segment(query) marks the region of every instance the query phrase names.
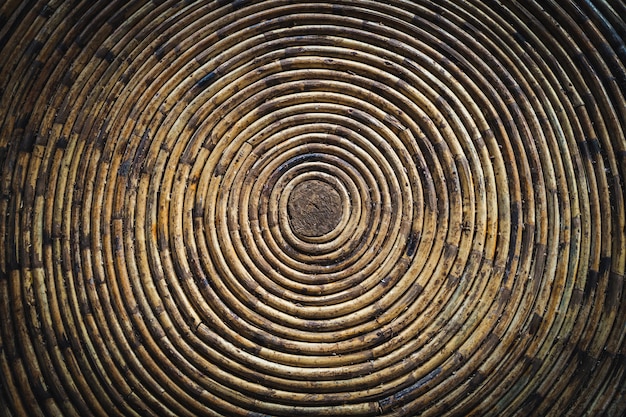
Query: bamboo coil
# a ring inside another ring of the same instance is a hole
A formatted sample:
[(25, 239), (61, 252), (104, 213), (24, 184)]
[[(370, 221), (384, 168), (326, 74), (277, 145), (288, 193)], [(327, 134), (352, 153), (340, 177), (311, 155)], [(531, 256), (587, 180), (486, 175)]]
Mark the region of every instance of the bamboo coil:
[(8, 1), (0, 5), (0, 411), (2, 416), (345, 416), (543, 416), (624, 415), (626, 411), (625, 181), (626, 177), (626, 5), (621, 1), (527, 1), (523, 2), (396, 0), (287, 1)]

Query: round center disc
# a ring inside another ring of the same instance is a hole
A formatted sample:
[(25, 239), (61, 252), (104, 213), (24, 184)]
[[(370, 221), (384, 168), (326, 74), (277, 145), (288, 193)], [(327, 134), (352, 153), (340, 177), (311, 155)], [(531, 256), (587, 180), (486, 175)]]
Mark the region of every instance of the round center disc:
[(341, 220), (343, 213), (341, 198), (338, 192), (329, 184), (325, 182), (317, 180), (307, 180), (296, 185), (289, 196), (288, 205), (288, 211), (291, 228), (296, 235), (308, 237), (317, 237), (325, 235), (335, 229)]

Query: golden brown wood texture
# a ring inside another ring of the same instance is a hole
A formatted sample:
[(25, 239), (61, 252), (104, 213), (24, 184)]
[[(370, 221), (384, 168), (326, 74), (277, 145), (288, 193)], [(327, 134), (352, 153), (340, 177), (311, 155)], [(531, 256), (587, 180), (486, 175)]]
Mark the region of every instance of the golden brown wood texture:
[(620, 0), (493, 0), (181, 1), (8, 1), (0, 3), (0, 416), (624, 416), (626, 412), (625, 182), (626, 178), (626, 4)]

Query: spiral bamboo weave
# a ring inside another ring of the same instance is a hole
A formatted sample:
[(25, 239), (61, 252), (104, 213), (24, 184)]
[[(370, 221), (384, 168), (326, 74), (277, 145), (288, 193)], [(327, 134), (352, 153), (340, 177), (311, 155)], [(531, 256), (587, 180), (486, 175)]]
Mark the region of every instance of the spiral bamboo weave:
[(528, 0), (147, 1), (5, 0), (0, 6), (0, 416), (624, 416), (626, 412), (626, 226), (626, 3), (620, 0)]

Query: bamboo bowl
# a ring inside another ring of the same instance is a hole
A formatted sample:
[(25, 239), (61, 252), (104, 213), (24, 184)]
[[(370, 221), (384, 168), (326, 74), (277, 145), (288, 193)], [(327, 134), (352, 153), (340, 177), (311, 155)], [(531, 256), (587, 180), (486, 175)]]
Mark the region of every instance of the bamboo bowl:
[(30, 1), (7, 0), (0, 7), (0, 411), (1, 416), (584, 416), (623, 416), (626, 412), (625, 182), (626, 178), (626, 5), (619, 1), (356, 1)]

